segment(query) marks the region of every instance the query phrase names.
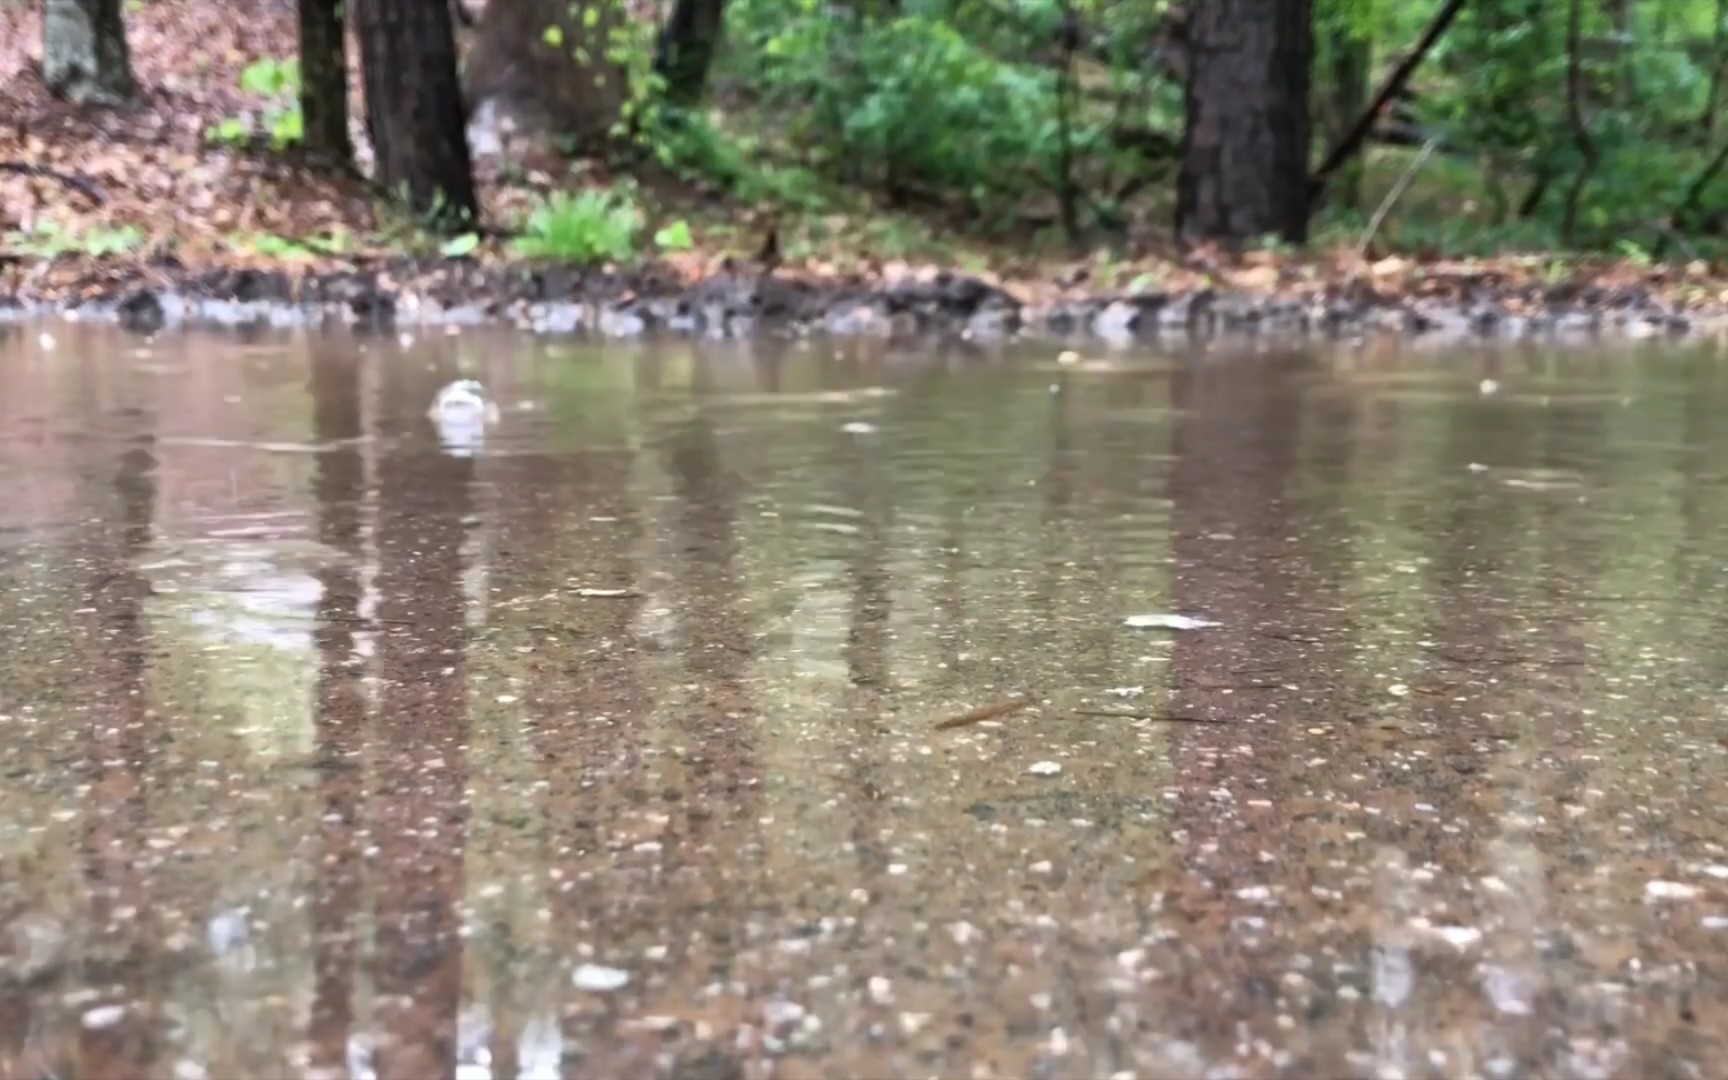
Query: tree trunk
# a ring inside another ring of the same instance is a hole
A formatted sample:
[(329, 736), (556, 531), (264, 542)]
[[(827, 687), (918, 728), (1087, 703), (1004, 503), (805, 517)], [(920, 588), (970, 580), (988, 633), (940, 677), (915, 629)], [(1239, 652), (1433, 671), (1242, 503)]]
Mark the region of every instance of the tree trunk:
[(342, 0), (298, 0), (302, 85), (300, 95), (306, 151), (340, 166), (345, 166), (353, 159), (348, 127), (349, 120), (345, 44), (345, 15)]
[(76, 104), (115, 105), (131, 97), (134, 87), (122, 12), (122, 0), (45, 0), (43, 19), (43, 82), (52, 93)]
[[(618, 0), (490, 0), (481, 13), (463, 72), (476, 126), (475, 146), (498, 140), (498, 152), (521, 162), (543, 156), (556, 141), (579, 153), (602, 149), (623, 115), (629, 92), (628, 76), (610, 44), (629, 31), (628, 13)], [(503, 145), (502, 135), (490, 128), (504, 118), (525, 146)]]
[(654, 64), (655, 73), (664, 79), (666, 99), (679, 105), (694, 106), (700, 102), (722, 29), (725, 0), (676, 0), (674, 7), (658, 38)]
[(478, 220), (478, 210), (466, 133), (451, 15), (445, 0), (357, 0), (355, 9), (364, 80), (367, 129), (375, 152), (375, 179), (394, 194), (401, 193), (411, 208), (448, 226)]
[(1311, 133), (1309, 99), (1313, 45), (1311, 0), (1200, 0), (1191, 17), (1189, 31), (1192, 48), (1185, 97), (1185, 125), (1177, 197), (1177, 232), (1180, 239), (1239, 242), (1274, 233), (1295, 244), (1306, 239), (1309, 204), (1308, 168)]

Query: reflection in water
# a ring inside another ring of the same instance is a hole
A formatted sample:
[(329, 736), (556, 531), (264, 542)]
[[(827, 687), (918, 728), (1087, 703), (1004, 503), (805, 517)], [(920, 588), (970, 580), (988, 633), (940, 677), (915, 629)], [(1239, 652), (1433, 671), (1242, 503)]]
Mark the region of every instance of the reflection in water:
[(373, 1066), (381, 1079), (454, 1075), (464, 952), (458, 909), (465, 892), (464, 862), (468, 819), (467, 600), (463, 591), (463, 555), (474, 461), (436, 444), (420, 411), (410, 404), (431, 397), (437, 386), (403, 358), (381, 357), (383, 398), (377, 483), (378, 619), (381, 628), (377, 664), (380, 686), (369, 741), (372, 787), (367, 794), (364, 821), (374, 847), (365, 853), (373, 891), (371, 972), (376, 1024)]
[[(25, 333), (0, 344), (0, 740), (0, 1077), (1071, 1075), (1213, 1076), (1709, 1075), (1728, 1050), (1728, 868), (1720, 631), (1728, 622), (1724, 363), (1712, 353), (1196, 354), (1063, 369), (1039, 349), (901, 354), (870, 345), (618, 350), (473, 334), (414, 349), (342, 336), (161, 339), (147, 365), (101, 328), (68, 327), (51, 362)], [(448, 447), (428, 411), (440, 388), (469, 376), (497, 407), (480, 444)], [(1180, 611), (1222, 624), (1190, 633), (1124, 628), (1126, 616)], [(1028, 707), (947, 731), (934, 723), (1020, 693)]]
[(312, 893), (312, 919), (314, 984), (307, 1041), (310, 1066), (334, 1075), (346, 1067), (353, 1031), (360, 909), (364, 755), (367, 702), (359, 644), (362, 618), (360, 566), (366, 557), (363, 519), (367, 468), (358, 442), (364, 430), (360, 355), (336, 342), (319, 342), (308, 351), (313, 438), (332, 448), (318, 457), (311, 485), (317, 540), (341, 557), (329, 560), (318, 575), (320, 589), (314, 638), (319, 659), (314, 715), (319, 816)]

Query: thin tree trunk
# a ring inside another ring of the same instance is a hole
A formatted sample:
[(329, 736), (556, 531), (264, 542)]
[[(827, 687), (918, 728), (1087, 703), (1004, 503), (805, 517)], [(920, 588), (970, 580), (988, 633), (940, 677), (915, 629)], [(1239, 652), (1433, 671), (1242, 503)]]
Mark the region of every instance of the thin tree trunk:
[(1574, 246), (1578, 214), (1583, 192), (1598, 163), (1598, 152), (1585, 115), (1585, 92), (1582, 47), (1583, 0), (1571, 0), (1568, 16), (1567, 35), (1568, 76), (1566, 93), (1569, 122), (1576, 145), (1582, 158), (1582, 163), (1575, 173), (1567, 193), (1562, 224), (1562, 241), (1569, 247)]
[(1309, 207), (1307, 172), (1311, 135), (1309, 107), (1313, 44), (1311, 0), (1208, 0), (1194, 10), (1188, 36), (1193, 45), (1186, 88), (1182, 162), (1178, 178), (1176, 228), (1180, 240), (1241, 242), (1274, 233), (1295, 244), (1306, 239)]
[(1080, 192), (1074, 175), (1073, 122), (1075, 84), (1074, 61), (1080, 34), (1078, 19), (1071, 0), (1062, 0), (1063, 19), (1062, 40), (1062, 65), (1058, 74), (1057, 97), (1057, 115), (1059, 138), (1057, 191), (1062, 224), (1069, 244), (1078, 250), (1082, 241), (1079, 211)]
[(1713, 157), (1694, 179), (1670, 216), (1668, 229), (1659, 236), (1652, 253), (1654, 257), (1661, 258), (1665, 252), (1671, 236), (1683, 233), (1688, 218), (1696, 209), (1709, 185), (1728, 163), (1728, 143), (1724, 143)]
[(465, 113), (458, 81), (454, 33), (448, 4), (441, 0), (354, 0), (364, 79), (367, 127), (376, 159), (375, 180), (393, 194), (401, 194), (411, 208), (448, 227), (474, 221), (479, 217), (465, 127)]
[(679, 105), (694, 106), (700, 102), (722, 30), (725, 0), (676, 0), (674, 7), (658, 38), (654, 63), (654, 71), (664, 81), (666, 98)]
[(301, 91), (300, 95), (306, 151), (339, 167), (346, 167), (352, 161), (352, 148), (349, 133), (348, 93), (345, 48), (345, 13), (343, 0), (299, 0), (298, 8), (300, 41)]
[(1312, 197), (1317, 197), (1329, 179), (1364, 146), (1381, 111), (1405, 86), (1416, 69), (1453, 22), (1468, 0), (1447, 0), (1446, 4), (1435, 16), (1416, 45), (1388, 77), (1373, 101), (1357, 120), (1350, 130), (1330, 151), (1311, 179)]
[(116, 105), (130, 98), (135, 88), (124, 27), (122, 0), (45, 0), (43, 19), (43, 82), (53, 94), (79, 105)]
[(1714, 131), (1716, 110), (1719, 101), (1723, 77), (1725, 45), (1728, 41), (1728, 0), (1717, 0), (1711, 60), (1710, 78), (1706, 102), (1699, 124), (1703, 132), (1708, 135)]
[[(1329, 44), (1329, 70), (1330, 84), (1327, 89), (1327, 133), (1329, 140), (1336, 142), (1344, 137), (1365, 106), (1368, 94), (1373, 45), (1372, 40), (1357, 37), (1346, 30), (1335, 33)], [(1359, 156), (1339, 169), (1339, 183), (1333, 191), (1339, 206), (1353, 210), (1361, 206), (1362, 165)]]

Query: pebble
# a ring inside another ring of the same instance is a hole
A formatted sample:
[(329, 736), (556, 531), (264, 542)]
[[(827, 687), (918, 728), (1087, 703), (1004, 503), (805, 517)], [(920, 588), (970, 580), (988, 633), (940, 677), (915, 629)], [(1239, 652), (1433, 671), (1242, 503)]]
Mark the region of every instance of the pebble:
[(1054, 776), (1062, 773), (1062, 765), (1056, 761), (1042, 760), (1031, 764), (1027, 769), (1028, 774), (1038, 776)]
[(1655, 902), (1669, 900), (1687, 900), (1695, 898), (1699, 893), (1699, 889), (1695, 886), (1684, 883), (1659, 880), (1652, 880), (1646, 884), (1644, 892), (1646, 902)]
[(616, 991), (627, 985), (631, 977), (629, 972), (625, 970), (596, 964), (585, 963), (577, 967), (572, 975), (572, 983), (577, 989), (597, 993)]

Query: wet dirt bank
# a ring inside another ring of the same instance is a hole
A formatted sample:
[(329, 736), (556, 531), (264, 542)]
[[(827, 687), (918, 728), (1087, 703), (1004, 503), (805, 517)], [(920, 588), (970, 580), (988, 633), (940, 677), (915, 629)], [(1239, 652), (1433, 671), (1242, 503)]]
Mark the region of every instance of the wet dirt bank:
[(931, 269), (888, 280), (796, 277), (745, 270), (721, 273), (693, 283), (657, 270), (623, 273), (405, 260), (363, 268), (298, 272), (255, 268), (190, 268), (168, 263), (97, 267), (0, 282), (0, 319), (56, 315), (117, 323), (143, 334), (174, 327), (356, 324), (374, 327), (491, 324), (553, 334), (582, 334), (625, 339), (656, 333), (737, 339), (763, 334), (1002, 340), (1020, 336), (1088, 340), (1122, 345), (1228, 337), (1343, 338), (1380, 334), (1443, 343), (1465, 340), (1587, 340), (1702, 337), (1728, 330), (1728, 303), (1707, 284), (1655, 270), (1639, 278), (1582, 276), (1557, 283), (1460, 268), (1413, 268), (1398, 279), (1294, 273), (1265, 289), (1194, 283), (1129, 292), (1036, 284), (1002, 286), (984, 278)]

